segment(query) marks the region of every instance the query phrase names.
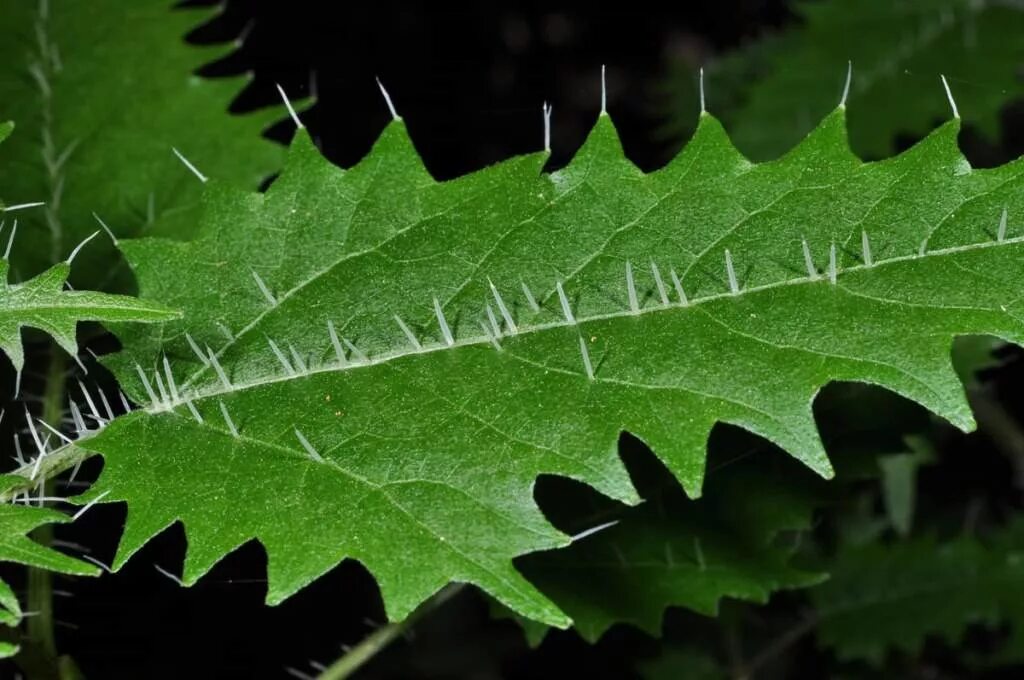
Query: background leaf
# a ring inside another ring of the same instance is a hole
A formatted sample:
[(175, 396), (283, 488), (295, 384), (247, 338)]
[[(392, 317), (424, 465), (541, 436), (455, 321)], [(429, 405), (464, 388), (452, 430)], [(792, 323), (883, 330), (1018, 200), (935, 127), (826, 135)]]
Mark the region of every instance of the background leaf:
[(830, 579), (811, 591), (821, 621), (818, 631), (820, 642), (835, 649), (841, 659), (865, 659), (880, 665), (887, 650), (896, 649), (916, 655), (928, 635), (941, 635), (955, 644), (969, 624), (978, 623), (992, 626), (1011, 617), (1013, 636), (1004, 650), (1004, 660), (1024, 658), (1021, 643), (1024, 620), (1020, 619), (1024, 568), (1019, 517), (1010, 526), (984, 542), (968, 536), (942, 542), (931, 539), (910, 540), (889, 546), (872, 543), (842, 551), (833, 562)]
[[(21, 214), (22, 230), (13, 253), (14, 268), (24, 278), (58, 262), (97, 227), (94, 211), (120, 236), (154, 232), (182, 236), (194, 233), (201, 184), (171, 153), (175, 146), (207, 174), (253, 188), (279, 166), (281, 151), (274, 143), (260, 138), (260, 131), (283, 114), (278, 107), (239, 117), (225, 114), (245, 78), (206, 79), (194, 74), (200, 66), (229, 54), (234, 45), (200, 47), (184, 43), (186, 33), (215, 14), (216, 8), (175, 9), (175, 0), (62, 2), (3, 0), (4, 36), (0, 43), (0, 99), (3, 117), (17, 121), (19, 132), (4, 149), (6, 161), (0, 165), (0, 186), (10, 202), (45, 201), (46, 207)], [(94, 287), (112, 284), (114, 274), (121, 273), (120, 286), (127, 285), (126, 272), (109, 266), (113, 253), (107, 245), (83, 252), (79, 280)]]
[[(51, 509), (15, 503), (1, 503), (0, 508), (0, 561), (11, 562), (37, 567), (61, 573), (94, 576), (100, 571), (94, 566), (65, 555), (51, 548), (43, 546), (33, 541), (26, 536), (32, 530), (44, 524), (63, 523), (70, 521), (69, 516)], [(0, 475), (0, 492), (4, 492), (21, 484), (25, 481), (13, 475)]]
[[(0, 578), (0, 624), (9, 627), (15, 627), (21, 622), (22, 612), (16, 597), (8, 585)], [(5, 640), (0, 640), (0, 659), (8, 658), (15, 655), (19, 649), (18, 645)]]
[[(921, 138), (950, 111), (938, 85), (939, 74), (946, 74), (964, 120), (991, 140), (998, 135), (1000, 109), (1024, 93), (1019, 75), (1024, 63), (1024, 45), (1014, 37), (1024, 31), (1024, 13), (1019, 3), (964, 0), (849, 1), (797, 2), (798, 23), (777, 34), (770, 34), (709, 65), (705, 74), (710, 110), (721, 116), (738, 148), (755, 161), (779, 157), (800, 140), (840, 99), (848, 63), (852, 61), (853, 75), (848, 100), (851, 147), (865, 158), (882, 158), (898, 150), (898, 137)], [(673, 128), (680, 135), (690, 125), (698, 100), (691, 84), (697, 78), (692, 69), (677, 66), (668, 88)]]

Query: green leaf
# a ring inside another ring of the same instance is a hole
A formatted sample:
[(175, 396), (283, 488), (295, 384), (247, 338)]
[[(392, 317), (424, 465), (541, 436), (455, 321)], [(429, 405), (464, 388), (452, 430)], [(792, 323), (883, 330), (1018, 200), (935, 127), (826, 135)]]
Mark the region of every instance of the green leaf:
[[(0, 625), (11, 627), (18, 626), (22, 618), (22, 611), (15, 595), (7, 583), (0, 579)], [(8, 658), (15, 655), (19, 651), (19, 646), (4, 640), (0, 640), (0, 659)]]
[[(752, 166), (735, 151), (717, 120), (705, 115), (691, 144), (664, 169), (645, 175), (627, 161), (606, 115), (568, 168), (543, 175), (544, 153), (518, 158), (449, 182), (436, 183), (423, 168), (399, 120), (388, 126), (368, 158), (346, 172), (329, 165), (300, 130), (284, 173), (264, 196), (209, 182), (198, 236), (189, 243), (149, 238), (124, 244), (143, 296), (182, 308), (185, 318), (151, 330), (123, 329), (124, 351), (109, 363), (133, 398), (148, 405), (81, 443), (107, 460), (93, 492), (130, 505), (117, 566), (166, 526), (182, 520), (190, 543), (182, 578), (192, 584), (226, 553), (255, 537), (268, 550), (268, 601), (277, 603), (345, 558), (359, 559), (378, 579), (389, 616), (399, 619), (450, 580), (476, 584), (522, 614), (558, 626), (569, 619), (512, 567), (512, 557), (569, 543), (541, 515), (531, 497), (535, 478), (544, 473), (572, 477), (621, 502), (638, 501), (615, 450), (624, 429), (646, 442), (692, 497), (701, 489), (707, 435), (717, 422), (729, 422), (767, 438), (823, 476), (832, 472), (815, 427), (810, 404), (823, 385), (838, 380), (876, 383), (914, 400), (966, 430), (975, 424), (949, 357), (953, 336), (973, 332), (1021, 341), (1024, 162), (974, 171), (956, 149), (957, 121), (946, 124), (913, 149), (888, 161), (863, 164), (848, 151), (841, 109), (779, 162)], [(212, 367), (194, 353), (188, 339), (217, 356)], [(166, 357), (175, 386), (161, 371), (162, 390), (153, 372)], [(1005, 239), (995, 238), (1003, 209), (1009, 214)], [(512, 323), (503, 318), (489, 280), (499, 292)], [(674, 291), (672, 272), (679, 274), (687, 304)], [(135, 362), (148, 373), (149, 391), (141, 384)], [(626, 267), (631, 267), (636, 297), (631, 302)], [(806, 270), (802, 238), (817, 271)], [(534, 312), (522, 283), (542, 305)], [(488, 308), (502, 328), (495, 339)]]
[[(697, 501), (687, 500), (678, 486), (663, 483), (642, 505), (622, 513), (619, 523), (582, 538), (568, 547), (527, 556), (518, 564), (526, 577), (573, 619), (575, 628), (587, 641), (595, 641), (617, 622), (628, 622), (655, 636), (660, 636), (664, 609), (677, 605), (708, 616), (717, 616), (721, 598), (730, 597), (764, 604), (775, 590), (806, 587), (820, 582), (826, 576), (803, 570), (788, 563), (797, 545), (793, 535), (780, 536), (783, 532), (808, 529), (814, 505), (822, 500), (819, 487), (806, 471), (776, 464), (763, 454), (755, 464), (726, 466), (709, 480), (704, 497)], [(592, 524), (615, 517), (610, 508), (598, 508)]]
[(11, 626), (17, 625), (23, 615), (16, 597), (10, 587), (2, 580), (0, 580), (0, 623)]
[(1003, 619), (1010, 622), (1010, 633), (993, 660), (995, 664), (1024, 664), (1024, 519), (1016, 516), (1010, 523), (988, 542), (992, 554), (996, 555), (998, 573), (1004, 577), (1002, 583), (998, 584), (1000, 613)]
[[(52, 509), (14, 503), (1, 503), (0, 508), (0, 562), (12, 562), (68, 574), (95, 576), (100, 572), (96, 567), (34, 542), (26, 535), (32, 530), (45, 524), (62, 523), (69, 522), (71, 518)], [(0, 493), (23, 484), (25, 480), (13, 475), (0, 475)], [(9, 610), (15, 611), (8, 600), (0, 598), (0, 603)]]
[(1006, 345), (1002, 340), (988, 336), (964, 336), (957, 339), (954, 345), (952, 354), (954, 367), (963, 383), (969, 388), (981, 388), (981, 380), (978, 373), (996, 368), (1002, 365), (1001, 359), (996, 356), (996, 352)]
[[(29, 532), (43, 525), (70, 522), (71, 518), (52, 509), (22, 504), (16, 502), (0, 503), (0, 562), (12, 562), (66, 574), (85, 576), (99, 575), (99, 568), (32, 541), (28, 536)], [(22, 612), (16, 597), (7, 584), (0, 579), (0, 626), (17, 627), (22, 619)], [(26, 479), (13, 475), (0, 475), (0, 495), (25, 485)], [(0, 659), (9, 658), (19, 652), (19, 645), (0, 639)]]
[(932, 539), (909, 540), (889, 546), (873, 543), (842, 551), (831, 564), (831, 579), (811, 591), (821, 621), (818, 632), (820, 642), (835, 649), (841, 660), (864, 659), (880, 665), (887, 650), (894, 649), (916, 654), (927, 636), (940, 635), (956, 643), (969, 624), (993, 625), (1008, 619), (1012, 625), (1012, 637), (1000, 652), (1007, 663), (1024, 660), (1024, 573), (1024, 522), (1019, 519), (986, 542), (966, 536), (942, 543)]
[(58, 264), (32, 279), (18, 285), (8, 284), (8, 260), (0, 260), (0, 349), (6, 353), (19, 373), (24, 366), (24, 355), (21, 338), (21, 328), (32, 327), (47, 332), (68, 354), (77, 355), (76, 329), (78, 322), (86, 320), (110, 322), (142, 321), (155, 322), (178, 318), (179, 314), (155, 302), (141, 300), (136, 298), (90, 291), (69, 291), (64, 288), (71, 266), (67, 263)]
[[(28, 0), (0, 0), (0, 61), (5, 67), (0, 79), (0, 115), (18, 122), (20, 131), (7, 146), (0, 168), (0, 189), (11, 203), (45, 202), (47, 206), (18, 214), (21, 225), (12, 260), (21, 276), (33, 275), (64, 258), (78, 243), (98, 228), (93, 210), (121, 237), (157, 229), (164, 234), (185, 235), (193, 233), (202, 184), (171, 154), (174, 146), (207, 174), (253, 188), (280, 165), (281, 149), (259, 135), (262, 130), (281, 115), (279, 107), (239, 116), (229, 116), (226, 109), (248, 79), (241, 77), (210, 79), (195, 76), (196, 69), (233, 51), (235, 45), (197, 46), (184, 43), (185, 34), (220, 11), (212, 7), (175, 9), (178, 0), (91, 0), (87, 2), (36, 2)], [(116, 273), (109, 264), (114, 251), (102, 246), (83, 253), (81, 266), (89, 284), (105, 283)]]
[(721, 666), (707, 650), (694, 647), (674, 647), (662, 650), (656, 657), (637, 662), (639, 676), (645, 680), (676, 680), (683, 678), (690, 680), (723, 680), (729, 676)]
[(550, 630), (549, 626), (522, 616), (493, 599), (489, 599), (488, 604), (491, 618), (499, 621), (506, 620), (514, 622), (521, 631), (529, 648), (534, 649), (540, 646)]
[[(49, 333), (64, 350), (73, 355), (77, 354), (76, 328), (79, 321), (88, 320), (114, 322), (137, 321), (161, 321), (181, 317), (177, 313), (160, 304), (129, 297), (95, 292), (64, 290), (70, 270), (70, 261), (56, 264), (34, 278), (17, 285), (8, 283), (10, 266), (6, 254), (0, 261), (0, 349), (6, 353), (19, 374), (25, 364), (20, 332), (23, 327), (33, 327)], [(13, 124), (0, 124), (0, 142), (4, 141), (13, 129)], [(7, 241), (13, 241), (18, 224), (13, 222)], [(4, 169), (11, 166), (0, 164), (0, 179)], [(6, 221), (0, 224), (0, 232), (6, 225)]]
[[(856, 2), (829, 0), (797, 3), (801, 22), (779, 35), (768, 36), (708, 67), (706, 77), (710, 110), (720, 112), (738, 148), (754, 159), (776, 158), (800, 140), (840, 99), (848, 63), (852, 61), (853, 75), (847, 103), (850, 110), (850, 139), (853, 150), (867, 158), (881, 158), (895, 151), (898, 135), (924, 136), (937, 121), (948, 117), (949, 105), (939, 86), (939, 74), (946, 74), (963, 119), (991, 139), (998, 135), (1000, 108), (1023, 93), (1019, 74), (1024, 62), (1024, 44), (1016, 38), (1024, 31), (1024, 13), (1019, 4), (951, 0), (919, 0)], [(694, 76), (677, 74), (676, 97), (673, 117), (688, 119), (697, 105), (691, 93), (688, 106), (682, 102)]]

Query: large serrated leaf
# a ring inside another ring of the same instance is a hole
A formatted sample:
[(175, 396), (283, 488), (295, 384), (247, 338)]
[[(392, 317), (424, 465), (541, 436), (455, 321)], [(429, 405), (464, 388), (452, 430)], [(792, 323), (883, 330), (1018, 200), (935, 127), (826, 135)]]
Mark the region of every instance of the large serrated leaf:
[[(45, 207), (19, 214), (21, 232), (12, 257), (18, 273), (27, 277), (64, 258), (81, 240), (97, 229), (94, 211), (119, 235), (158, 232), (183, 236), (193, 233), (201, 186), (171, 152), (174, 146), (206, 172), (253, 188), (280, 165), (281, 151), (274, 143), (260, 138), (260, 132), (281, 114), (277, 108), (239, 116), (227, 115), (228, 106), (246, 80), (242, 78), (203, 79), (194, 74), (197, 68), (227, 54), (234, 45), (198, 46), (185, 44), (184, 35), (218, 11), (211, 8), (175, 8), (176, 0), (92, 0), (85, 2), (2, 0), (0, 36), (0, 117), (17, 121), (19, 132), (4, 149), (8, 161), (0, 166), (0, 186), (9, 200), (46, 202)], [(111, 276), (109, 245), (82, 254), (83, 279), (93, 285), (107, 283)]]
[[(366, 160), (344, 172), (323, 161), (304, 131), (297, 134), (285, 172), (264, 197), (210, 181), (199, 233), (190, 243), (151, 239), (124, 244), (144, 296), (183, 308), (186, 318), (153, 331), (124, 329), (125, 351), (109, 363), (144, 410), (115, 421), (83, 445), (107, 458), (94, 492), (130, 504), (118, 565), (167, 525), (182, 519), (189, 541), (183, 579), (191, 584), (227, 552), (256, 537), (269, 552), (269, 601), (278, 602), (344, 558), (360, 559), (379, 580), (389, 616), (398, 619), (450, 580), (474, 583), (526, 616), (559, 626), (569, 620), (511, 566), (513, 556), (566, 544), (537, 510), (530, 493), (538, 474), (570, 475), (621, 501), (638, 500), (614, 450), (622, 429), (642, 438), (693, 496), (700, 492), (707, 435), (716, 422), (731, 422), (771, 440), (823, 475), (832, 474), (810, 411), (815, 394), (831, 380), (877, 383), (915, 400), (965, 429), (974, 423), (949, 357), (953, 336), (974, 332), (1021, 340), (1022, 161), (991, 170), (972, 170), (956, 148), (957, 121), (946, 124), (913, 149), (888, 161), (863, 164), (847, 148), (842, 109), (780, 161), (753, 166), (734, 150), (719, 123), (705, 114), (691, 144), (665, 168), (645, 176), (625, 159), (607, 115), (568, 168), (542, 175), (543, 154), (518, 158), (450, 182), (437, 183), (426, 173), (398, 121), (390, 125)], [(171, 374), (153, 375), (166, 354)]]

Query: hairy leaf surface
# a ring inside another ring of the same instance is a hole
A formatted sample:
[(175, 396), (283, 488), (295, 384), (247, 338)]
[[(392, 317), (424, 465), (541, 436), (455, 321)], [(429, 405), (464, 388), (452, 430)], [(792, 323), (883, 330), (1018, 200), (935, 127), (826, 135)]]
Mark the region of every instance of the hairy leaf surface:
[[(184, 43), (185, 34), (217, 11), (209, 8), (174, 9), (176, 0), (114, 0), (66, 1), (0, 0), (0, 64), (0, 117), (17, 121), (19, 132), (6, 147), (0, 170), (0, 186), (9, 202), (45, 202), (47, 206), (19, 214), (22, 225), (12, 259), (19, 274), (28, 277), (63, 259), (77, 244), (97, 228), (94, 211), (119, 235), (137, 235), (158, 223), (161, 233), (187, 235), (194, 231), (200, 191), (196, 178), (171, 154), (174, 146), (205, 172), (254, 188), (280, 165), (281, 151), (274, 143), (260, 138), (260, 131), (281, 114), (276, 108), (242, 116), (228, 116), (227, 109), (245, 78), (206, 79), (194, 75), (196, 69), (229, 53), (233, 45), (200, 47)], [(109, 246), (83, 253), (84, 280), (99, 286), (110, 279)]]
[(538, 511), (531, 496), (537, 474), (572, 476), (623, 502), (638, 500), (615, 450), (623, 429), (644, 440), (692, 496), (700, 492), (707, 435), (716, 422), (729, 422), (766, 437), (824, 476), (832, 474), (811, 414), (812, 398), (830, 380), (876, 383), (909, 397), (965, 429), (974, 423), (949, 355), (956, 334), (981, 333), (1021, 340), (1024, 162), (973, 171), (956, 147), (957, 121), (947, 123), (910, 151), (887, 161), (864, 164), (847, 147), (843, 111), (839, 109), (795, 149), (778, 162), (752, 165), (735, 150), (718, 121), (706, 114), (688, 147), (662, 170), (644, 175), (626, 160), (607, 115), (568, 168), (541, 174), (545, 153), (518, 158), (449, 182), (436, 183), (423, 168), (399, 120), (389, 125), (366, 160), (344, 172), (323, 160), (304, 131), (296, 135), (285, 172), (265, 195), (246, 193), (212, 180), (206, 187), (200, 231), (190, 243), (148, 238), (124, 245), (144, 296), (182, 308), (186, 318), (151, 331), (124, 329), (125, 351), (109, 363), (144, 410), (117, 420), (82, 445), (105, 456), (107, 465), (93, 492), (130, 503), (118, 565), (164, 527), (182, 519), (190, 540), (183, 580), (193, 583), (227, 552), (256, 537), (269, 552), (269, 601), (281, 600), (346, 557), (361, 560), (378, 579), (390, 617), (401, 617), (448, 581), (474, 582), (523, 615), (560, 626), (569, 620), (511, 566), (512, 557), (566, 544)]

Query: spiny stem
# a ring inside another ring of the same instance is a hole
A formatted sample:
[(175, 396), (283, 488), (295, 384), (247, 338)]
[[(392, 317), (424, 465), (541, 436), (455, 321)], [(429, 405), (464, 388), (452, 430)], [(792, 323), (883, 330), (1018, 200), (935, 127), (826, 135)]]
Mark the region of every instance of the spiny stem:
[[(75, 445), (68, 444), (56, 449), (48, 454), (40, 463), (37, 477), (43, 479), (52, 479), (63, 472), (71, 469), (80, 462), (96, 454), (85, 450)], [(12, 502), (19, 494), (32, 489), (37, 483), (29, 479), (35, 463), (29, 463), (11, 472), (10, 474), (25, 477), (25, 482), (0, 493), (0, 503)]]
[[(28, 574), (28, 587), (27, 606), (35, 615), (27, 619), (27, 638), (40, 662), (45, 664), (51, 674), (59, 677), (59, 662), (55, 637), (53, 609), (53, 589), (51, 573), (45, 569), (30, 567)], [(63, 410), (63, 401), (66, 384), (66, 363), (60, 349), (53, 345), (43, 396), (42, 420), (55, 428), (60, 428)], [(38, 543), (49, 546), (54, 538), (53, 524), (46, 524), (33, 531), (32, 536)], [(43, 496), (52, 496), (54, 486), (52, 477), (43, 477)]]
[(405, 634), (420, 618), (441, 605), (462, 589), (462, 584), (450, 584), (422, 604), (412, 613), (401, 621), (385, 625), (374, 632), (321, 672), (316, 680), (342, 680), (349, 677), (397, 638)]

